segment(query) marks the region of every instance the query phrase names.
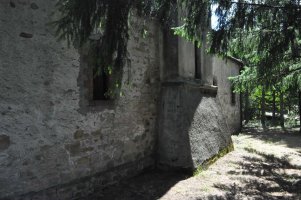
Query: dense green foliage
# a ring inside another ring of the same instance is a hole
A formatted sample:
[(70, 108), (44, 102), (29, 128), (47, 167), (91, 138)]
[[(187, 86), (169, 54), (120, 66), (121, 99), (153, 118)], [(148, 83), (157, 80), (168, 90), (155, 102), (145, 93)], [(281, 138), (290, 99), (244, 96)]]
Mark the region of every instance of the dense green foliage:
[[(62, 18), (55, 22), (59, 36), (66, 39), (70, 42), (78, 41), (81, 44), (85, 42), (93, 32), (98, 30), (102, 32), (102, 37), (98, 45), (102, 52), (100, 56), (100, 62), (101, 66), (112, 66), (114, 70), (119, 71), (126, 57), (126, 48), (128, 37), (129, 22), (134, 12), (145, 18), (152, 17), (157, 18), (166, 28), (177, 27), (176, 31), (190, 40), (201, 41), (201, 36), (204, 31), (208, 30), (212, 5), (217, 5), (216, 14), (218, 18), (218, 23), (215, 29), (210, 32), (211, 44), (210, 49), (212, 53), (222, 53), (226, 54), (229, 50), (229, 45), (234, 38), (238, 39), (237, 43), (242, 43), (246, 40), (245, 36), (254, 36), (257, 43), (256, 49), (262, 58), (258, 64), (260, 67), (259, 72), (262, 76), (267, 68), (272, 68), (280, 63), (284, 60), (294, 60), (300, 57), (300, 52), (301, 12), (299, 0), (240, 0), (236, 1), (226, 0), (91, 0), (87, 1), (75, 0), (60, 0), (58, 4), (59, 11), (62, 13)], [(181, 10), (182, 24), (176, 23), (179, 9)]]
[[(273, 112), (273, 119), (280, 115), (281, 125), (284, 126), (284, 113), (291, 113), (296, 114), (296, 109), (292, 109), (298, 106), (298, 92), (301, 88), (301, 83), (300, 68), (301, 70), (300, 49), (301, 40), (300, 31), (300, 1), (262, 1), (264, 5), (261, 2), (245, 3), (238, 1), (242, 6), (240, 9), (248, 11), (242, 11), (241, 17), (245, 20), (242, 25), (233, 26), (237, 21), (238, 15), (232, 15), (231, 19), (227, 19), (230, 28), (228, 32), (231, 36), (221, 40), (222, 42), (228, 40), (224, 46), (225, 52), (244, 61), (245, 65), (241, 75), (232, 79), (236, 86), (236, 90), (240, 92), (244, 92), (246, 97), (244, 104), (246, 115), (261, 118), (261, 123), (265, 128), (265, 111)], [(219, 27), (216, 32), (222, 31), (224, 29)], [(239, 14), (239, 12), (234, 11), (234, 13)], [(235, 30), (230, 29), (235, 26)], [(236, 9), (240, 8), (237, 5)]]

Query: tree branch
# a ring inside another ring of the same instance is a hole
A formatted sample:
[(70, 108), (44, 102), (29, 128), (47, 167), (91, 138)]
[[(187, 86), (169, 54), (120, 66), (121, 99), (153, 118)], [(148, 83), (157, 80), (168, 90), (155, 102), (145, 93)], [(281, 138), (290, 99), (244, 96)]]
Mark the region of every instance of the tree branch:
[[(255, 3), (241, 2), (237, 2), (231, 1), (231, 4), (233, 4), (246, 5), (258, 7), (263, 7), (277, 9), (284, 9), (288, 7), (282, 6), (275, 6), (267, 4)], [(294, 4), (295, 8), (300, 8), (300, 5), (296, 5), (295, 3), (295, 6)]]
[(287, 75), (296, 71), (297, 71), (301, 70), (301, 65), (300, 67), (290, 70), (285, 74), (283, 75)]

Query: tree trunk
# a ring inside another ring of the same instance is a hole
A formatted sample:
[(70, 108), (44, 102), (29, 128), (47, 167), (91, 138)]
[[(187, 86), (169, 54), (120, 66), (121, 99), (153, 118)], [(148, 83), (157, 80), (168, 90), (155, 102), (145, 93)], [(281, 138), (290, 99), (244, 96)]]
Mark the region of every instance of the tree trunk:
[(301, 135), (301, 91), (298, 92), (298, 97), (299, 111), (299, 118), (300, 124), (299, 127), (300, 125), (300, 130), (299, 131)]
[(262, 88), (262, 92), (261, 105), (261, 124), (263, 129), (266, 129), (266, 124), (265, 109), (265, 87), (263, 84)]
[(273, 112), (272, 115), (273, 113), (272, 119), (272, 123), (274, 127), (276, 123), (276, 93), (274, 89), (273, 91), (273, 95), (272, 93), (273, 97)]
[(280, 92), (280, 113), (281, 127), (284, 128), (284, 105), (283, 92)]

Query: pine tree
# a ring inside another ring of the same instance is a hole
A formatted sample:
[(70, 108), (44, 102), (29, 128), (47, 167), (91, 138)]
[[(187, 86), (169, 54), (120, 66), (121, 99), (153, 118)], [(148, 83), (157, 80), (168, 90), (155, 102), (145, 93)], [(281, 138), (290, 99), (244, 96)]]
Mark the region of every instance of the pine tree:
[[(75, 42), (81, 45), (88, 41), (90, 34), (96, 31), (101, 32), (101, 37), (94, 45), (97, 59), (96, 67), (105, 69), (100, 71), (110, 72), (114, 77), (115, 85), (120, 86), (120, 80), (122, 69), (127, 59), (127, 42), (129, 38), (129, 23), (132, 17), (138, 16), (145, 19), (154, 18), (159, 21), (164, 29), (171, 29), (177, 34), (201, 45), (203, 32), (208, 31), (208, 37), (209, 52), (224, 55), (232, 55), (241, 59), (246, 63), (246, 73), (242, 73), (237, 82), (244, 82), (246, 87), (256, 83), (261, 86), (265, 82), (267, 89), (284, 80), (289, 86), (298, 82), (298, 91), (301, 91), (300, 77), (301, 63), (301, 7), (300, 0), (173, 0), (91, 0), (87, 1), (77, 0), (59, 0), (57, 7), (62, 17), (53, 23), (56, 27), (59, 38), (66, 39), (71, 43)], [(213, 29), (208, 30), (213, 6), (217, 7), (215, 13), (219, 21)], [(174, 22), (179, 10), (183, 10), (182, 25)]]

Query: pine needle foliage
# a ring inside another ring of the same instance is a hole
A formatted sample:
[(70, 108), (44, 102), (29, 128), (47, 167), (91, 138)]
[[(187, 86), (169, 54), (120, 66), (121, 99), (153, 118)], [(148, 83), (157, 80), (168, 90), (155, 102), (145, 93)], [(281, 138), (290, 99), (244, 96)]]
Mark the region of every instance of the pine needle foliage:
[(114, 86), (121, 86), (122, 68), (125, 64), (127, 59), (127, 44), (129, 37), (129, 30), (131, 18), (135, 15), (147, 19), (152, 18), (157, 20), (166, 28), (170, 28), (177, 25), (178, 10), (182, 8), (185, 9), (186, 16), (182, 16), (185, 23), (184, 30), (191, 38), (197, 39), (209, 18), (209, 5), (207, 0), (182, 0), (177, 2), (177, 0), (90, 0), (86, 1), (80, 0), (58, 0), (57, 7), (61, 14), (61, 18), (53, 23), (55, 25), (59, 39), (66, 39), (69, 43), (74, 43), (82, 45), (88, 41), (92, 33), (96, 31), (101, 32), (101, 37), (94, 46), (95, 52), (99, 52), (97, 56), (97, 64), (98, 72), (103, 67), (105, 72), (110, 71), (113, 76)]
[[(288, 73), (289, 63), (299, 63), (300, 58), (301, 20), (301, 9), (300, 0), (251, 0), (247, 1), (239, 0), (237, 1), (224, 1), (218, 7), (216, 11), (219, 20), (218, 27), (212, 31), (212, 35), (211, 52), (215, 53), (224, 52), (235, 54), (240, 51), (240, 58), (244, 58), (245, 62), (257, 67), (257, 80), (264, 81), (268, 84), (279, 81), (284, 76)], [(233, 40), (236, 48), (233, 52)]]
[[(245, 44), (247, 39), (253, 45), (251, 53), (257, 52), (258, 56), (253, 57), (256, 61), (258, 77), (265, 77), (269, 74), (277, 71), (278, 74), (285, 73), (286, 69), (278, 71), (284, 60), (297, 60), (301, 57), (300, 53), (301, 37), (301, 9), (300, 0), (188, 0), (89, 0), (85, 1), (81, 0), (59, 0), (57, 6), (61, 14), (61, 18), (54, 22), (58, 36), (62, 39), (67, 39), (69, 43), (76, 42), (82, 45), (88, 40), (91, 34), (96, 30), (100, 30), (102, 35), (96, 46), (98, 52), (97, 61), (98, 68), (112, 69), (112, 73), (118, 75), (116, 81), (120, 87), (120, 78), (127, 56), (127, 44), (129, 37), (129, 24), (134, 13), (139, 16), (145, 19), (152, 18), (158, 20), (166, 30), (173, 28), (175, 33), (193, 42), (197, 42), (201, 45), (203, 33), (208, 31), (210, 38), (209, 44), (211, 53), (216, 53), (227, 55), (233, 47), (233, 40), (243, 53), (251, 48)], [(215, 14), (218, 18), (218, 23), (215, 29), (208, 30), (210, 24), (211, 10), (214, 5), (216, 6)]]

